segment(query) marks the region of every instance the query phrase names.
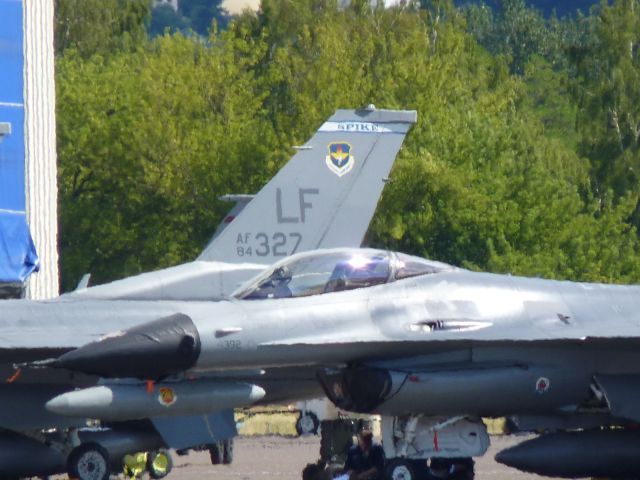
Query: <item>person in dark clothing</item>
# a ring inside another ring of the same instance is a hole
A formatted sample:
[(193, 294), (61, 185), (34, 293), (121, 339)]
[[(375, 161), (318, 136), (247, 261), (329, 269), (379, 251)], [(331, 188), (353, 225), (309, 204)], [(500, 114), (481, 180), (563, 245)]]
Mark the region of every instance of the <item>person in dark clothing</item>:
[(314, 464), (307, 464), (302, 473), (302, 480), (331, 480), (331, 473), (326, 469), (326, 464), (321, 460)]
[(384, 451), (382, 447), (373, 443), (373, 435), (371, 431), (367, 430), (362, 430), (358, 435), (358, 444), (350, 448), (344, 468), (343, 473), (348, 475), (350, 480), (382, 480), (385, 461)]

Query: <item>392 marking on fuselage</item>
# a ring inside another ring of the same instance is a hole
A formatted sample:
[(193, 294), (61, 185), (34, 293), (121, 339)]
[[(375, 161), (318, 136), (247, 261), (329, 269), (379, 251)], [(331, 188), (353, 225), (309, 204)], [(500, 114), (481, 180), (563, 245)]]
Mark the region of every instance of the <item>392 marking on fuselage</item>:
[(225, 350), (232, 351), (237, 351), (241, 350), (242, 346), (242, 342), (239, 340), (222, 340), (220, 344), (222, 345)]

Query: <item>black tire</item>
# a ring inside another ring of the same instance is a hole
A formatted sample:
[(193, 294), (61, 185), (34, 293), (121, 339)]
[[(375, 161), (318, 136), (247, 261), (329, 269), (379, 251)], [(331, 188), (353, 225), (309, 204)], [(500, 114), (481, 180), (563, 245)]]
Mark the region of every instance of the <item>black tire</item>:
[(223, 464), (228, 465), (232, 464), (233, 460), (233, 454), (234, 442), (233, 438), (222, 441), (224, 442), (223, 443)]
[(108, 480), (111, 473), (110, 462), (108, 452), (103, 447), (98, 444), (93, 442), (89, 442), (80, 445), (72, 450), (67, 459), (67, 469), (69, 477), (81, 480)]
[(450, 473), (447, 480), (474, 480), (475, 476), (475, 461), (471, 458), (457, 458), (450, 461)]
[(220, 442), (209, 445), (209, 449), (210, 457), (212, 465), (218, 465), (223, 463), (224, 458), (224, 454), (223, 449)]
[(147, 459), (147, 470), (151, 478), (157, 480), (166, 477), (171, 471), (173, 467), (173, 462), (170, 454), (166, 449), (162, 449), (156, 452), (149, 452)]
[(296, 431), (299, 436), (308, 435), (317, 435), (320, 424), (320, 422), (317, 416), (314, 412), (308, 411), (300, 412), (300, 416), (296, 422)]
[(417, 478), (414, 468), (413, 463), (409, 460), (402, 458), (394, 458), (388, 462), (385, 468), (385, 480), (416, 480)]
[(416, 479), (421, 480), (432, 480), (433, 476), (431, 475), (431, 471), (429, 467), (427, 459), (414, 459), (410, 460), (413, 470)]

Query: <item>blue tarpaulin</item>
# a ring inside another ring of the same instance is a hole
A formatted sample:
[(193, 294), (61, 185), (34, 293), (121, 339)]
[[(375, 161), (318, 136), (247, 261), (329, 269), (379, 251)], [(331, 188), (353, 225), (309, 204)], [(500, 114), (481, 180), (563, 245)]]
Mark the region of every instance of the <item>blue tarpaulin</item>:
[(0, 210), (0, 283), (23, 283), (31, 273), (38, 270), (39, 261), (31, 235), (26, 220), (25, 213), (5, 211)]

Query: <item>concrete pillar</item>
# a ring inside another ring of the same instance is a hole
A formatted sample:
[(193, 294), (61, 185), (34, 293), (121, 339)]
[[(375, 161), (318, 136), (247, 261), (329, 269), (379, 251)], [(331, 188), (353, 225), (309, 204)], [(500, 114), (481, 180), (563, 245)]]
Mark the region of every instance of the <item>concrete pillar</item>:
[(54, 0), (23, 0), (24, 12), (24, 56), (25, 62), (24, 85), (25, 113), (26, 207), (27, 217), (32, 235), (41, 263), (40, 271), (30, 276), (27, 286), (27, 299), (44, 299), (58, 296), (59, 290), (58, 255), (56, 129), (55, 114), (54, 51)]

